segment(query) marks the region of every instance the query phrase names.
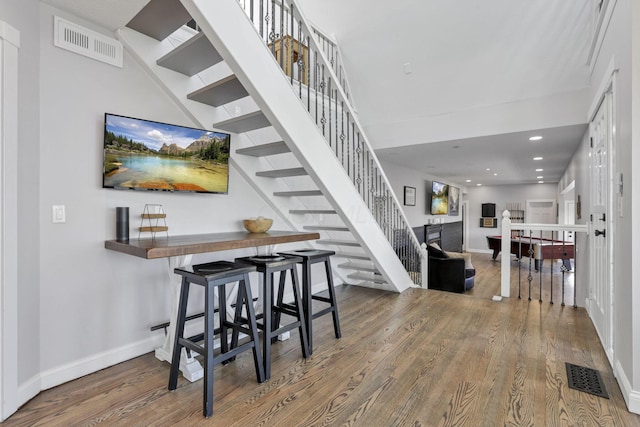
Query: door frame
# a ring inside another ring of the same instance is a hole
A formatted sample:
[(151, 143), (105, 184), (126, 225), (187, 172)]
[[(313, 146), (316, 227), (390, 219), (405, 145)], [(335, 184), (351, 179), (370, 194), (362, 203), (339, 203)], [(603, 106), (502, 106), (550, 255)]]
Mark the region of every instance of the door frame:
[[(606, 250), (609, 258), (607, 267), (606, 276), (611, 286), (609, 291), (608, 328), (609, 342), (604, 342), (603, 338), (597, 330), (599, 338), (611, 366), (614, 367), (615, 356), (614, 352), (615, 344), (614, 336), (615, 288), (615, 264), (616, 260), (614, 242), (617, 234), (615, 218), (617, 212), (615, 208), (617, 195), (614, 179), (617, 175), (616, 162), (616, 148), (617, 144), (616, 125), (617, 121), (616, 104), (616, 83), (617, 69), (613, 58), (598, 89), (597, 95), (590, 108), (588, 117), (589, 129), (589, 134), (591, 138), (591, 125), (600, 108), (604, 102), (610, 102), (610, 130), (607, 147), (607, 175), (606, 179), (608, 194), (606, 205), (608, 215), (605, 222), (606, 234)], [(594, 274), (590, 274), (588, 295), (586, 301), (586, 307), (589, 315), (593, 320), (592, 292), (594, 288)], [(594, 223), (591, 214), (588, 223), (588, 235), (590, 239), (594, 239)], [(589, 200), (589, 212), (593, 212), (593, 200)], [(589, 185), (592, 178), (590, 164), (589, 165)], [(590, 157), (592, 152), (590, 147), (589, 151)], [(591, 255), (591, 244), (589, 251)]]
[(0, 421), (3, 421), (16, 411), (22, 402), (19, 402), (18, 371), (18, 295), (17, 229), (18, 225), (17, 198), (18, 98), (18, 53), (20, 41), (20, 32), (6, 23), (0, 20), (0, 198), (2, 202), (0, 208), (0, 262), (2, 266), (0, 276)]

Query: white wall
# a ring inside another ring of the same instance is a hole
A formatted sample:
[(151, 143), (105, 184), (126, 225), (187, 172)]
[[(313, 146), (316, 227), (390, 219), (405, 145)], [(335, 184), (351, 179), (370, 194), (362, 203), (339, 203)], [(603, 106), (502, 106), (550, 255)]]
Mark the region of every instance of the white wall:
[(484, 228), (480, 227), (480, 219), (482, 215), (481, 207), (483, 203), (496, 203), (496, 218), (498, 218), (498, 227), (507, 203), (519, 202), (524, 206), (526, 200), (543, 199), (557, 199), (557, 184), (530, 184), (528, 185), (510, 185), (469, 187), (466, 198), (469, 202), (469, 226), (468, 251), (475, 252), (489, 252), (486, 237), (500, 234), (499, 228)]
[[(387, 161), (381, 163), (384, 171), (387, 176), (411, 227), (416, 227), (435, 220), (443, 222), (449, 222), (460, 221), (462, 208), (458, 216), (440, 215), (429, 215), (429, 208), (431, 189), (431, 182), (435, 180), (456, 186), (460, 188), (460, 206), (462, 206), (463, 196), (462, 192), (463, 188), (459, 185), (425, 173), (407, 168)], [(416, 188), (416, 202), (415, 206), (403, 206), (404, 186), (407, 186)]]
[[(632, 210), (632, 199), (637, 201), (640, 196), (640, 188), (634, 184), (638, 178), (634, 171), (640, 159), (640, 155), (632, 142), (632, 128), (635, 116), (637, 121), (637, 112), (632, 111), (632, 90), (639, 90), (632, 85), (632, 79), (637, 79), (638, 68), (632, 69), (632, 51), (634, 56), (638, 54), (632, 50), (632, 22), (634, 28), (640, 25), (640, 16), (637, 10), (637, 2), (630, 0), (617, 0), (602, 46), (597, 55), (591, 78), (591, 97), (593, 101), (600, 95), (598, 91), (608, 66), (613, 61), (617, 70), (614, 107), (616, 116), (615, 131), (616, 135), (613, 152), (614, 160), (613, 177), (623, 173), (625, 185), (625, 196), (621, 202), (622, 207), (620, 212), (615, 212), (612, 218), (616, 232), (614, 242), (614, 359), (614, 369), (628, 404), (640, 413), (640, 317), (638, 313), (640, 305), (640, 271), (637, 266), (637, 254), (640, 249), (637, 228), (637, 213)], [(632, 10), (636, 12), (635, 17), (632, 21)], [(634, 396), (629, 390), (635, 390)]]
[(0, 1), (0, 18), (18, 30), (20, 34), (18, 95), (19, 99), (18, 130), (18, 156), (20, 164), (17, 177), (5, 177), (5, 179), (16, 179), (18, 187), (18, 271), (18, 346), (20, 350), (18, 373), (18, 383), (21, 384), (39, 372), (39, 341), (33, 338), (39, 336), (39, 265), (40, 261), (38, 249), (39, 241), (39, 167), (40, 159), (38, 142), (39, 104), (39, 72), (38, 31), (34, 29), (34, 23), (38, 21), (39, 0), (26, 0), (18, 2)]
[[(576, 204), (580, 199), (581, 211), (581, 218), (575, 217), (575, 224), (587, 224), (589, 220), (590, 188), (589, 175), (589, 155), (590, 151), (589, 142), (589, 131), (584, 136), (570, 163), (564, 173), (558, 185), (558, 193), (567, 187), (571, 182), (575, 182), (575, 186), (573, 192)], [(589, 236), (584, 233), (576, 233), (575, 242), (576, 253), (575, 254), (575, 261), (577, 266), (588, 266), (590, 258), (589, 251)], [(585, 285), (576, 287), (576, 297), (579, 306), (584, 307), (588, 296), (588, 277), (583, 275), (588, 274), (588, 269), (577, 267), (575, 283), (581, 283)]]
[[(107, 112), (195, 127), (129, 55), (125, 55), (123, 69), (118, 68), (54, 47), (52, 41), (54, 13), (100, 32), (95, 26), (42, 4), (40, 15), (40, 133), (28, 142), (41, 151), (39, 214), (40, 233), (40, 266), (40, 345), (43, 350), (39, 364), (43, 387), (49, 387), (117, 361), (150, 351), (162, 336), (162, 331), (150, 333), (149, 326), (168, 320), (169, 313), (166, 277), (167, 259), (145, 260), (104, 249), (104, 240), (115, 238), (115, 206), (130, 206), (132, 237), (137, 237), (136, 228), (145, 203), (164, 204), (170, 234), (190, 234), (208, 232), (242, 230), (241, 218), (261, 215), (273, 217), (273, 213), (235, 169), (230, 170), (229, 195), (185, 194), (119, 191), (101, 188), (103, 116)], [(65, 224), (51, 224), (51, 206), (55, 204), (66, 205), (67, 220)], [(251, 252), (246, 250), (196, 256), (194, 260), (228, 259)], [(24, 157), (22, 167), (26, 170), (34, 168), (31, 158)], [(276, 218), (274, 229), (284, 229)]]

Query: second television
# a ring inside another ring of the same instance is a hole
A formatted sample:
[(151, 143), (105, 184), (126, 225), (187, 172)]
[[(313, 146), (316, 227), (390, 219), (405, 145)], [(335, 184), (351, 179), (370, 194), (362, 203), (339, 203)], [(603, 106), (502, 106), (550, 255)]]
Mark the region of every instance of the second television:
[(432, 181), (431, 195), (430, 212), (431, 215), (446, 215), (448, 212), (448, 196), (449, 188), (448, 184), (446, 184), (436, 181)]

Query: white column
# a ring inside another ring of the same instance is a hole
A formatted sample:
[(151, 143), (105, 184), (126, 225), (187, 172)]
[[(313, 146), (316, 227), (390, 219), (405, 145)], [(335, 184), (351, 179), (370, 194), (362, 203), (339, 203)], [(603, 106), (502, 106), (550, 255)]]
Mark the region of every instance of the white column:
[(19, 402), (18, 377), (18, 326), (17, 239), (17, 169), (18, 125), (18, 54), (20, 35), (17, 29), (0, 20), (0, 206), (0, 292), (1, 296), (0, 333), (0, 421), (3, 421), (16, 411), (23, 402)]
[(511, 244), (511, 227), (510, 212), (506, 210), (502, 213), (501, 232), (501, 297), (510, 297), (510, 264), (511, 256), (510, 252)]

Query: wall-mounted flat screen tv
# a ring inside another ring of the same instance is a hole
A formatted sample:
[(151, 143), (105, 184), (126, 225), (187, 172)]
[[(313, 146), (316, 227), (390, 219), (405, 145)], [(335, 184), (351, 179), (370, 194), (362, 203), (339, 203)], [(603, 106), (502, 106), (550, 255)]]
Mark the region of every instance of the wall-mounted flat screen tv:
[(216, 193), (228, 194), (230, 139), (230, 134), (163, 123), (106, 113), (104, 124), (103, 188), (181, 192)]
[(449, 185), (435, 181), (432, 181), (430, 213), (432, 215), (446, 215), (448, 212), (448, 195)]

